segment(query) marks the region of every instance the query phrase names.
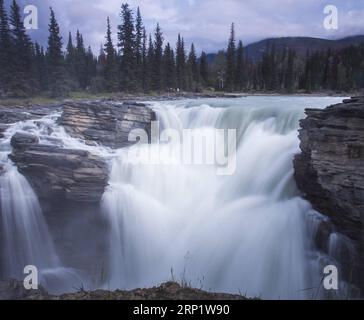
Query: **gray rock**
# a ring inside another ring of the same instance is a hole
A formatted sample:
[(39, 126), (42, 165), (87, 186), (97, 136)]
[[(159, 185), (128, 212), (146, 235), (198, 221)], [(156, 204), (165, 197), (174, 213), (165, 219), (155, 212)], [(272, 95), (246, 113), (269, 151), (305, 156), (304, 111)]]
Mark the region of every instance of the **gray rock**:
[(0, 105), (0, 124), (13, 124), (17, 122), (40, 118), (49, 114), (56, 111), (60, 111), (60, 106), (58, 105), (43, 106), (39, 105), (13, 106), (9, 107)]
[(40, 198), (59, 202), (66, 200), (77, 202), (99, 202), (101, 198), (108, 180), (108, 171), (107, 166), (104, 160), (86, 151), (65, 149), (55, 146), (39, 144), (36, 136), (20, 133), (16, 133), (11, 140), (13, 151), (9, 157), (17, 165), (18, 169), (28, 180)]
[(63, 112), (59, 122), (71, 136), (85, 140), (88, 144), (96, 143), (113, 148), (121, 148), (131, 144), (128, 140), (129, 133), (135, 129), (142, 129), (149, 133), (150, 129), (151, 121), (155, 120), (155, 113), (149, 108), (145, 104), (133, 102), (94, 101), (90, 102), (66, 102), (63, 106)]
[[(363, 255), (364, 245), (364, 121), (364, 96), (346, 100), (341, 104), (331, 106), (323, 110), (311, 109), (306, 110), (307, 118), (301, 121), (300, 140), (302, 153), (297, 155), (294, 160), (295, 178), (298, 186), (305, 196), (317, 210), (331, 218), (336, 230), (351, 239), (357, 255), (361, 261), (359, 266), (355, 265), (354, 269), (364, 270), (364, 259)], [(322, 237), (329, 232), (328, 226), (324, 225), (323, 231), (320, 236), (322, 241)], [(321, 247), (326, 246), (320, 242)]]

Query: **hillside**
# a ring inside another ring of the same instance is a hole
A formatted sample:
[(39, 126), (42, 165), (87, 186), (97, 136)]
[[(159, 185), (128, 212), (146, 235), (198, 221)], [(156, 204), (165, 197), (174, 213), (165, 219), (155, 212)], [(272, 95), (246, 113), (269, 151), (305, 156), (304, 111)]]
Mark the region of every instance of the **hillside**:
[[(353, 45), (358, 45), (364, 42), (364, 35), (359, 35), (336, 40), (332, 40), (316, 38), (306, 37), (293, 37), (271, 38), (265, 39), (261, 41), (250, 44), (245, 47), (246, 53), (248, 58), (253, 61), (258, 61), (269, 46), (275, 44), (277, 51), (281, 51), (286, 48), (295, 50), (298, 56), (302, 56), (306, 55), (307, 51), (313, 52), (318, 51), (325, 51), (331, 48), (335, 50), (341, 49)], [(210, 64), (213, 61), (216, 54), (209, 54), (208, 56)]]

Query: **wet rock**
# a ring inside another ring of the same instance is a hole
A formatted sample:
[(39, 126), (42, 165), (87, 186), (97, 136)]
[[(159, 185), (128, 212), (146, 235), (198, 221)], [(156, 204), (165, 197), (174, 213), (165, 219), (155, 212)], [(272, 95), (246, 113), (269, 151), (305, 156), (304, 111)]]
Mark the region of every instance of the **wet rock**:
[(108, 172), (106, 164), (104, 160), (86, 151), (80, 150), (63, 149), (57, 146), (39, 144), (36, 136), (20, 133), (16, 133), (11, 140), (13, 151), (9, 158), (17, 165), (19, 171), (25, 176), (41, 199), (47, 199), (47, 201), (58, 202), (65, 200), (76, 202), (93, 202), (98, 203), (101, 198), (108, 180)]
[(295, 167), (295, 176), (298, 186), (304, 193), (306, 197), (319, 211), (331, 217), (340, 232), (355, 240), (361, 239), (364, 215), (364, 97), (347, 100), (342, 104), (335, 105), (322, 110), (310, 109), (306, 110), (307, 118), (301, 121), (300, 139), (302, 153), (296, 156), (294, 163)]
[[(319, 212), (331, 218), (337, 232), (343, 234), (352, 240), (355, 250), (354, 255), (358, 255), (361, 259), (359, 270), (364, 270), (364, 161), (364, 97), (349, 99), (340, 104), (334, 105), (322, 110), (306, 109), (307, 118), (301, 121), (301, 129), (299, 135), (302, 152), (294, 158), (295, 178), (298, 186), (305, 196)], [(320, 237), (327, 238), (330, 228), (325, 224), (321, 230)], [(358, 265), (353, 267), (357, 269)]]
[(89, 144), (96, 143), (113, 148), (121, 148), (131, 144), (128, 140), (129, 133), (135, 129), (142, 129), (149, 133), (150, 129), (151, 121), (155, 120), (155, 113), (143, 103), (130, 102), (126, 101), (122, 102), (109, 101), (78, 102), (68, 102), (63, 105), (63, 112), (59, 122), (71, 136), (84, 140)]
[(60, 111), (60, 106), (58, 105), (43, 106), (39, 105), (26, 105), (24, 106), (12, 106), (10, 107), (0, 106), (0, 124), (13, 124), (17, 122), (40, 118), (49, 114), (56, 111)]

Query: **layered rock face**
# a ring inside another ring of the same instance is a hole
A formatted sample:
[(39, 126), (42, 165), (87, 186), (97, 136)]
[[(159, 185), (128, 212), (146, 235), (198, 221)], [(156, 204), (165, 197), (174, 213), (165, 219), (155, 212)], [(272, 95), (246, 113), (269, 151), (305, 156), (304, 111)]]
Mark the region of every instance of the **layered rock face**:
[[(337, 231), (345, 235), (352, 240), (355, 253), (360, 262), (355, 262), (353, 268), (359, 272), (363, 271), (364, 261), (363, 257), (364, 245), (364, 126), (364, 97), (359, 97), (346, 100), (341, 104), (331, 106), (323, 110), (311, 109), (306, 110), (307, 118), (301, 121), (300, 140), (302, 153), (296, 156), (294, 161), (296, 182), (299, 188), (318, 211), (330, 217)], [(323, 247), (322, 240), (331, 233), (330, 226), (325, 222), (321, 228), (320, 241), (319, 245)], [(357, 261), (356, 257), (350, 257)]]
[[(107, 227), (100, 208), (100, 203), (109, 179), (109, 169), (105, 159), (92, 154), (84, 150), (65, 149), (61, 141), (55, 140), (50, 137), (43, 138), (41, 143), (36, 135), (19, 132), (12, 137), (11, 144), (13, 149), (10, 158), (18, 168), (19, 172), (26, 177), (39, 199), (57, 248), (63, 262), (78, 269), (89, 270), (90, 274), (100, 274), (103, 267), (102, 262), (106, 261)], [(4, 131), (8, 124), (29, 119), (37, 119), (50, 113), (63, 111), (59, 123), (72, 136), (83, 140), (88, 144), (98, 144), (113, 148), (118, 148), (130, 145), (128, 138), (130, 131), (134, 129), (141, 129), (149, 132), (151, 122), (155, 117), (154, 112), (143, 104), (129, 102), (96, 101), (92, 102), (66, 102), (58, 108), (36, 108), (31, 112), (17, 110), (13, 113), (4, 108), (3, 117), (0, 109), (0, 124), (4, 119)]]
[(63, 113), (59, 123), (62, 125), (71, 136), (85, 140), (89, 144), (98, 143), (113, 148), (120, 148), (125, 147), (131, 144), (128, 140), (129, 135), (132, 130), (137, 129), (145, 130), (149, 134), (151, 121), (155, 120), (155, 116), (154, 112), (143, 104), (134, 102), (124, 102), (98, 101), (96, 102), (86, 102), (78, 103), (72, 102), (66, 103), (63, 107)]
[(93, 155), (86, 151), (65, 149), (55, 146), (45, 145), (39, 144), (38, 137), (28, 134), (20, 133), (16, 133), (11, 140), (13, 151), (10, 157), (17, 166), (19, 171), (26, 177), (33, 187), (39, 197), (56, 202), (67, 200), (78, 202), (99, 202), (106, 186), (108, 178), (108, 172), (107, 167), (103, 159)]

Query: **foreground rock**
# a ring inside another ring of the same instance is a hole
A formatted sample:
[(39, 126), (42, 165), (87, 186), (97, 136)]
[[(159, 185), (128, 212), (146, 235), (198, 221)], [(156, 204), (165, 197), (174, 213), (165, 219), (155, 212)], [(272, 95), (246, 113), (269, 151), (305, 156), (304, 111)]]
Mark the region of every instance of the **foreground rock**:
[(345, 235), (352, 240), (354, 248), (351, 258), (354, 265), (350, 266), (352, 272), (359, 274), (363, 279), (364, 221), (364, 96), (347, 100), (343, 103), (329, 107), (323, 110), (306, 109), (307, 118), (301, 121), (300, 139), (302, 153), (296, 156), (294, 161), (296, 182), (306, 197), (318, 211), (330, 217), (334, 225), (333, 229), (326, 222), (321, 226), (320, 247), (327, 247), (329, 235), (335, 230)]
[(65, 149), (55, 146), (39, 144), (38, 138), (32, 135), (21, 133), (16, 133), (11, 140), (13, 151), (9, 158), (17, 165), (18, 169), (27, 179), (31, 184), (40, 199), (45, 199), (52, 202), (62, 203), (64, 200), (76, 202), (82, 202), (97, 203), (100, 201), (108, 180), (108, 171), (104, 160), (86, 151)]
[(22, 283), (15, 281), (0, 281), (0, 300), (8, 299), (17, 300), (248, 300), (244, 297), (239, 295), (234, 295), (218, 293), (212, 293), (201, 290), (190, 288), (180, 286), (178, 283), (172, 282), (165, 283), (160, 286), (149, 289), (138, 289), (131, 291), (123, 291), (119, 290), (113, 292), (100, 290), (92, 292), (81, 291), (76, 293), (57, 296), (50, 295), (42, 289), (38, 291), (28, 291), (24, 290)]
[(80, 102), (66, 102), (63, 106), (63, 112), (59, 123), (62, 125), (71, 136), (85, 140), (89, 144), (98, 143), (111, 148), (121, 148), (130, 145), (128, 137), (131, 131), (135, 129), (140, 129), (145, 130), (148, 134), (150, 131), (151, 121), (155, 120), (155, 113), (143, 103), (131, 102), (114, 102), (106, 100), (104, 101)]

